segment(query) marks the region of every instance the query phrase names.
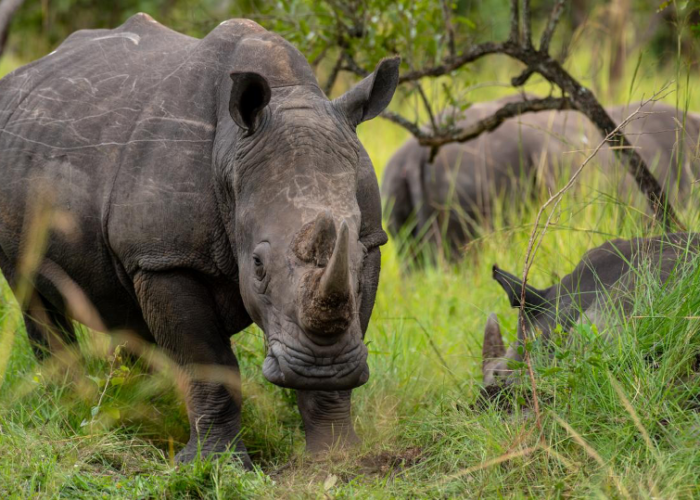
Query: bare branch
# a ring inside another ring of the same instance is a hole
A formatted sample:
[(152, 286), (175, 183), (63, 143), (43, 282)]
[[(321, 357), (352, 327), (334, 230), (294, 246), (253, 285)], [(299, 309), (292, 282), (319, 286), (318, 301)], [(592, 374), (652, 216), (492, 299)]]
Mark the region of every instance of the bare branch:
[(430, 135), (425, 133), (418, 125), (412, 122), (400, 115), (390, 111), (386, 110), (381, 113), (382, 117), (402, 127), (410, 132), (413, 136), (419, 140), (431, 137)]
[(415, 82), (415, 86), (420, 96), (427, 113), (434, 133), (437, 133), (438, 129), (438, 126), (433, 113), (431, 105), (424, 91), (420, 82)]
[(463, 54), (457, 57), (446, 59), (444, 63), (437, 66), (411, 71), (400, 76), (399, 83), (403, 83), (407, 81), (417, 80), (424, 77), (436, 77), (445, 75), (460, 68), (466, 64), (474, 61), (484, 56), (497, 53), (505, 53), (509, 43), (498, 43), (488, 42), (479, 45), (475, 45), (465, 50)]
[(532, 49), (531, 23), (531, 15), (530, 0), (523, 0), (522, 25), (522, 45), (527, 49)]
[(527, 81), (536, 71), (532, 68), (528, 67), (518, 76), (512, 78), (511, 83), (513, 87), (519, 87), (524, 85)]
[(343, 53), (343, 57), (347, 66), (342, 67), (341, 69), (355, 74), (364, 78), (370, 74), (370, 72), (364, 69), (358, 65), (354, 59), (348, 52), (344, 51)]
[(539, 51), (543, 53), (548, 53), (550, 43), (563, 11), (565, 0), (557, 0), (552, 10), (546, 27), (541, 37), (540, 42)]
[(8, 37), (10, 24), (16, 12), (25, 0), (0, 0), (0, 56), (2, 55)]
[(345, 56), (341, 53), (338, 58), (324, 86), (324, 92), (328, 97), (332, 90), (334, 84), (342, 67), (342, 64)]
[(445, 134), (433, 136), (425, 136), (418, 141), (423, 145), (434, 147), (439, 147), (452, 142), (464, 142), (472, 139), (485, 132), (493, 131), (501, 125), (507, 119), (527, 113), (549, 110), (553, 110), (572, 109), (572, 104), (568, 98), (564, 98), (546, 97), (548, 98), (520, 101), (507, 103), (491, 115), (467, 127)]
[(510, 0), (511, 7), (510, 12), (510, 27), (509, 42), (513, 43), (517, 43), (520, 37), (519, 34), (520, 30), (519, 13), (519, 0)]
[(448, 40), (448, 47), (449, 53), (451, 57), (455, 57), (456, 53), (455, 42), (455, 36), (454, 27), (452, 23), (451, 16), (451, 9), (449, 3), (450, 0), (441, 0), (441, 2), (443, 17), (444, 22)]

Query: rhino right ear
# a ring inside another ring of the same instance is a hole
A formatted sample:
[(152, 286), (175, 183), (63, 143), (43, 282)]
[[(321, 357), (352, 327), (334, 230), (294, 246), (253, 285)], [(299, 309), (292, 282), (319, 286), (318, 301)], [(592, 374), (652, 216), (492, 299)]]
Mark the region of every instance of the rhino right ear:
[(229, 104), (229, 112), (234, 122), (240, 127), (249, 133), (253, 133), (257, 127), (263, 111), (269, 102), (271, 97), (271, 88), (266, 78), (258, 73), (248, 72), (235, 72), (230, 75), (232, 82), (231, 94)]
[[(494, 264), (492, 270), (492, 278), (499, 283), (508, 296), (510, 303), (513, 308), (520, 308), (521, 296), (523, 285), (522, 280), (511, 274), (500, 269)], [(545, 297), (547, 290), (540, 290), (526, 284), (525, 287), (525, 303), (524, 307), (526, 311), (541, 310), (546, 303)]]
[(380, 114), (391, 102), (399, 80), (399, 73), (400, 57), (385, 58), (377, 64), (376, 70), (343, 95), (333, 101), (334, 105), (346, 115), (355, 126)]

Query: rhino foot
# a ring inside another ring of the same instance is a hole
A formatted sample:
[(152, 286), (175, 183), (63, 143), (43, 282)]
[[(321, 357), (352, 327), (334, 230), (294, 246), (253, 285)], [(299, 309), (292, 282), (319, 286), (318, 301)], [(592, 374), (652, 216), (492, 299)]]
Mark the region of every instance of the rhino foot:
[(297, 400), (304, 425), (306, 437), (306, 451), (315, 458), (321, 458), (329, 452), (339, 449), (355, 446), (361, 442), (354, 430), (351, 417), (351, 391), (307, 391), (297, 390)]
[(238, 459), (246, 470), (253, 470), (253, 464), (249, 456), (245, 446), (241, 441), (236, 439), (227, 441), (227, 440), (220, 439), (215, 442), (209, 440), (202, 444), (196, 440), (190, 439), (186, 446), (176, 454), (175, 461), (178, 465), (194, 461), (199, 455), (202, 459), (209, 458), (217, 458), (221, 455), (226, 453), (230, 450), (232, 446), (235, 446), (235, 452), (230, 455), (233, 458)]

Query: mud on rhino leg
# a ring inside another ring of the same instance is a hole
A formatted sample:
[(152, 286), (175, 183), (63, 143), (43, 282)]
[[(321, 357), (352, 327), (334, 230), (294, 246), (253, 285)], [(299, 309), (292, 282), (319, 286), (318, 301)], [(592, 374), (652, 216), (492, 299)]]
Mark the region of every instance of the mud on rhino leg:
[(248, 468), (252, 466), (245, 447), (239, 437), (240, 432), (241, 386), (239, 367), (228, 337), (224, 332), (207, 286), (193, 273), (179, 271), (156, 273), (139, 273), (134, 281), (136, 293), (145, 319), (158, 346), (162, 349), (181, 367), (188, 377), (186, 400), (190, 431), (189, 443), (176, 455), (176, 462), (187, 462), (193, 460), (200, 450), (202, 456), (220, 453), (234, 447), (244, 465)]
[(360, 441), (354, 430), (351, 417), (351, 390), (339, 391), (313, 391), (297, 390), (297, 402), (302, 417), (306, 438), (306, 450), (313, 455), (318, 455), (336, 448), (357, 445)]
[[(76, 342), (76, 337), (74, 327), (70, 319), (65, 316), (65, 306), (57, 308), (51, 304), (35, 290), (30, 290), (31, 295), (28, 305), (27, 310), (23, 312), (25, 327), (33, 352), (39, 361), (44, 360), (48, 354), (55, 354)], [(4, 252), (0, 249), (0, 269), (13, 290), (16, 290), (15, 276), (15, 267)]]

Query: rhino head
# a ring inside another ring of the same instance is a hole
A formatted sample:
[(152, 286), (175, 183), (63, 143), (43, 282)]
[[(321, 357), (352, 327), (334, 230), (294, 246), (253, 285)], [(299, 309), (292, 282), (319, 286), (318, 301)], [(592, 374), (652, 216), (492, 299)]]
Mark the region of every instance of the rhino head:
[(367, 350), (363, 338), (372, 307), (379, 274), (379, 246), (387, 240), (381, 228), (381, 212), (377, 185), (372, 166), (356, 135), (357, 125), (378, 115), (390, 103), (398, 82), (399, 58), (381, 61), (374, 72), (340, 98), (331, 101), (314, 85), (274, 85), (263, 75), (249, 72), (231, 74), (233, 82), (229, 106), (230, 115), (237, 126), (230, 170), (224, 180), (233, 192), (232, 220), (241, 294), (246, 310), (254, 322), (266, 333), (267, 355), (263, 365), (264, 376), (275, 385), (302, 390), (346, 390), (362, 385), (368, 380)]
[[(548, 338), (554, 323), (552, 312), (553, 308), (547, 299), (550, 289), (540, 290), (526, 284), (524, 292), (525, 302), (521, 308), (521, 300), (523, 292), (523, 282), (518, 278), (494, 265), (492, 272), (493, 279), (504, 289), (513, 308), (521, 309), (524, 318), (520, 317), (518, 321), (518, 331), (516, 343), (506, 349), (497, 317), (492, 313), (489, 317), (486, 324), (482, 352), (482, 367), (483, 383), (485, 387), (507, 384), (512, 380), (512, 370), (509, 366), (511, 361), (523, 361), (518, 346), (523, 345), (526, 338), (532, 338), (528, 332), (537, 332)], [(526, 331), (523, 330), (524, 323)]]

